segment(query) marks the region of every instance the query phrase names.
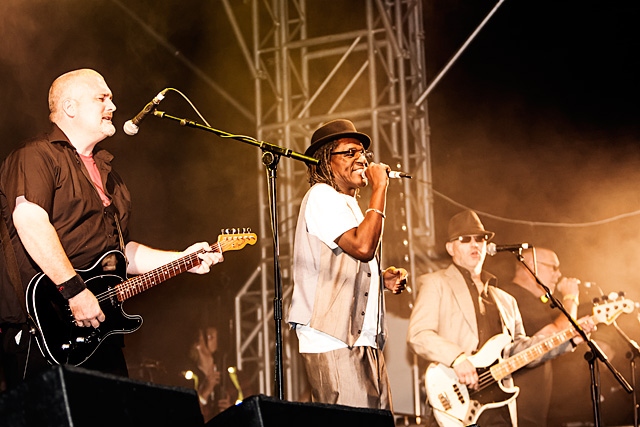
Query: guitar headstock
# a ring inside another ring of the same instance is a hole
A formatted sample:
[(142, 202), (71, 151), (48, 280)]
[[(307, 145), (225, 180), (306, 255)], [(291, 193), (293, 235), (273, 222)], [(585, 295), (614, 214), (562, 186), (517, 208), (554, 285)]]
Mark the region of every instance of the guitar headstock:
[(625, 299), (621, 292), (613, 301), (609, 298), (597, 301), (594, 301), (593, 316), (595, 323), (603, 323), (609, 325), (613, 323), (621, 313), (632, 313), (635, 308), (635, 304), (633, 301), (626, 298)]
[(235, 250), (243, 249), (246, 245), (253, 245), (257, 242), (257, 237), (255, 233), (251, 233), (251, 229), (249, 228), (237, 229), (234, 228), (230, 229), (222, 229), (217, 241), (222, 251)]

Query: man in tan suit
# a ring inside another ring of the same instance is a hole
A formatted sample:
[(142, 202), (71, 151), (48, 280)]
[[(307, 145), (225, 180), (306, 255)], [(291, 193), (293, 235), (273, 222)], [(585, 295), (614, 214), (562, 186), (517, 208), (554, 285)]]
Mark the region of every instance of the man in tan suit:
[[(411, 316), (408, 331), (408, 342), (415, 353), (429, 362), (437, 362), (453, 369), (459, 382), (472, 390), (478, 387), (479, 379), (476, 368), (467, 357), (475, 353), (493, 336), (504, 333), (511, 337), (511, 341), (502, 352), (505, 357), (515, 354), (543, 340), (546, 336), (541, 334), (531, 338), (526, 336), (521, 317), (516, 301), (511, 295), (496, 287), (496, 278), (482, 269), (486, 254), (487, 242), (494, 236), (493, 232), (486, 230), (475, 212), (467, 210), (452, 217), (449, 223), (446, 247), (454, 262), (448, 268), (420, 276), (418, 280), (418, 294)], [(478, 426), (517, 426), (515, 399), (509, 403), (490, 409), (485, 409), (477, 420)], [(530, 365), (534, 365), (571, 349), (571, 343), (567, 341)], [(586, 319), (582, 329), (590, 331), (594, 325)], [(506, 385), (512, 384), (509, 377)], [(469, 424), (461, 421), (460, 426)]]

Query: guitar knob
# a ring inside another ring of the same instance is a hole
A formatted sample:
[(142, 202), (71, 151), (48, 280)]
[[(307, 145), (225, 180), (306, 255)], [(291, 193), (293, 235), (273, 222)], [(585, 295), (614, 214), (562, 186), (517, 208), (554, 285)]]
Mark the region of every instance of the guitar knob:
[(69, 350), (70, 348), (70, 344), (66, 343), (61, 345), (62, 350)]
[(77, 338), (76, 336), (75, 342), (78, 343), (85, 343), (86, 341), (85, 337), (79, 336)]

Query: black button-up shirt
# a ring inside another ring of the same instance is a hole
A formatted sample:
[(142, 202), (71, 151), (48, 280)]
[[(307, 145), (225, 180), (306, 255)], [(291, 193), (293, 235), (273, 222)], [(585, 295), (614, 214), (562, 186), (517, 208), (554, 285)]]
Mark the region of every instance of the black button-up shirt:
[[(56, 230), (64, 249), (75, 269), (83, 269), (90, 266), (107, 250), (120, 248), (119, 236), (113, 214), (117, 212), (125, 243), (128, 238), (127, 228), (131, 209), (130, 193), (121, 178), (111, 167), (112, 154), (97, 147), (94, 151), (94, 159), (100, 173), (105, 192), (112, 202), (106, 209), (76, 150), (62, 131), (54, 125), (51, 133), (26, 143), (9, 155), (0, 167), (0, 197), (3, 218), (7, 224), (19, 266), (22, 280), (25, 287), (33, 276), (40, 270), (27, 254), (16, 233), (11, 217), (18, 196), (24, 196), (27, 200), (40, 206), (48, 213), (50, 221)], [(19, 323), (16, 317), (23, 318), (22, 311), (11, 307), (17, 307), (15, 292), (4, 273), (0, 277), (0, 322)]]

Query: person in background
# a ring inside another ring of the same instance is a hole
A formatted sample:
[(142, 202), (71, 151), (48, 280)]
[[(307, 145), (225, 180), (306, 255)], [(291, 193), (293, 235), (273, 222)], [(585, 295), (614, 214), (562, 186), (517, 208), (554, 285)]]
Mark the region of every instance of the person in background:
[[(635, 425), (634, 417), (637, 413), (637, 404), (640, 400), (640, 392), (636, 384), (640, 384), (640, 372), (636, 367), (640, 354), (638, 346), (640, 339), (640, 317), (633, 287), (626, 287), (624, 283), (616, 283), (605, 292), (597, 283), (582, 280), (580, 284), (580, 304), (578, 308), (578, 316), (592, 314), (595, 307), (604, 303), (614, 304), (617, 309), (621, 307), (615, 303), (623, 298), (636, 306), (632, 313), (609, 310), (609, 314), (620, 314), (612, 324), (602, 323), (590, 336), (614, 368), (634, 389), (634, 393), (628, 393), (617, 379), (601, 361), (595, 361), (595, 370), (600, 373), (596, 377), (599, 383), (599, 408), (602, 426), (628, 426)], [(591, 372), (587, 355), (592, 352), (587, 343), (581, 343), (572, 353), (552, 361), (553, 380), (547, 426), (568, 425), (594, 425), (592, 381)]]
[[(0, 198), (4, 236), (2, 240), (4, 256), (0, 263), (0, 326), (2, 333), (2, 359), (8, 387), (13, 387), (24, 379), (45, 369), (48, 365), (35, 343), (20, 295), (37, 272), (43, 272), (67, 301), (75, 322), (79, 327), (98, 328), (105, 319), (105, 315), (95, 295), (89, 290), (76, 270), (89, 268), (107, 251), (119, 248), (127, 257), (127, 273), (136, 275), (147, 272), (198, 250), (204, 250), (199, 256), (202, 262), (189, 272), (203, 274), (223, 259), (221, 253), (211, 252), (207, 242), (196, 243), (182, 252), (155, 249), (129, 239), (129, 221), (131, 213), (131, 197), (125, 183), (112, 167), (113, 156), (96, 144), (116, 133), (112, 120), (116, 107), (112, 100), (112, 93), (102, 76), (93, 69), (79, 69), (61, 75), (51, 85), (49, 95), (51, 129), (49, 133), (27, 142), (9, 154), (0, 167)], [(122, 349), (125, 342), (121, 334), (106, 339), (82, 366), (86, 368), (127, 377), (128, 373)]]
[[(511, 282), (500, 286), (504, 290), (513, 296), (518, 303), (524, 326), (526, 331), (537, 331), (547, 327), (546, 331), (551, 334), (558, 332), (570, 327), (570, 323), (566, 316), (557, 309), (551, 307), (545, 292), (528, 269), (520, 262), (516, 262), (514, 275)], [(518, 426), (523, 427), (546, 427), (551, 400), (553, 377), (553, 370), (551, 360), (532, 368), (519, 370), (513, 374), (514, 383), (521, 389), (517, 398)], [(530, 248), (522, 251), (523, 261), (549, 289), (573, 318), (577, 318), (579, 299), (579, 279), (573, 278), (561, 277), (560, 262), (555, 252), (546, 248)]]
[[(223, 352), (219, 352), (219, 335), (217, 326), (210, 325), (198, 329), (189, 351), (189, 358), (194, 365), (190, 371), (198, 397), (200, 407), (205, 423), (219, 413), (232, 405), (231, 397), (233, 386), (230, 382), (225, 359)], [(232, 395), (237, 398), (237, 392)]]
[[(369, 163), (371, 139), (365, 134), (358, 132), (351, 120), (339, 119), (324, 124), (314, 132), (305, 154), (319, 160), (318, 165), (307, 165), (310, 187), (301, 204), (294, 242), (293, 276), (294, 288), (287, 321), (297, 333), (299, 346), (310, 387), (311, 401), (316, 402), (378, 409), (393, 410), (382, 347), (385, 341), (384, 321), (384, 288), (398, 294), (405, 288), (407, 271), (401, 268), (390, 267), (381, 272), (377, 255), (384, 223), (389, 166), (381, 163)], [(358, 204), (358, 190), (371, 184), (371, 196), (364, 214)]]
[[(410, 318), (407, 336), (408, 344), (417, 355), (429, 363), (439, 363), (453, 370), (459, 383), (472, 390), (478, 389), (479, 383), (478, 372), (469, 357), (479, 351), (492, 337), (503, 333), (511, 340), (495, 358), (512, 356), (536, 344), (549, 335), (551, 326), (543, 328), (531, 338), (526, 335), (518, 305), (514, 297), (498, 288), (496, 277), (483, 270), (488, 242), (495, 234), (485, 229), (477, 214), (469, 209), (452, 216), (448, 225), (448, 240), (445, 245), (447, 252), (452, 258), (452, 264), (444, 269), (418, 277), (418, 293)], [(480, 427), (517, 426), (517, 418), (515, 400), (493, 408), (484, 408), (476, 422)], [(568, 340), (532, 363), (540, 363), (572, 349), (572, 343)], [(589, 317), (581, 320), (583, 329), (588, 333), (594, 327)], [(435, 422), (433, 408), (429, 406), (427, 414), (428, 422)], [(503, 379), (505, 386), (513, 385), (510, 377)], [(579, 341), (579, 337), (575, 335), (574, 340)]]

